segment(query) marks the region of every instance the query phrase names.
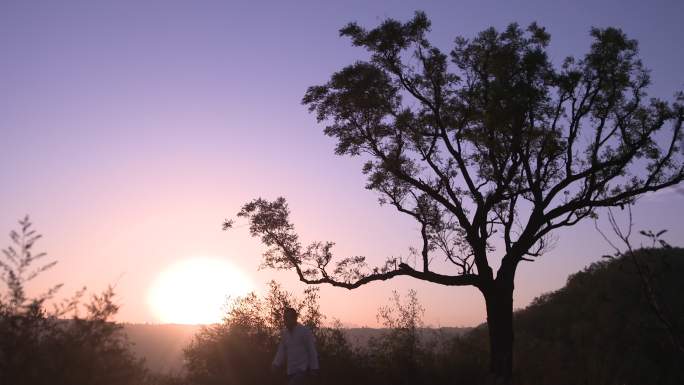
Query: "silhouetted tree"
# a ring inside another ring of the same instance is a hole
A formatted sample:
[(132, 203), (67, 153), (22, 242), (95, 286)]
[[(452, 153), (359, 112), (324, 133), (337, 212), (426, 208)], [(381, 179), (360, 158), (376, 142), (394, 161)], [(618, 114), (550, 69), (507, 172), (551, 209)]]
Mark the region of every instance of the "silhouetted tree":
[[(551, 36), (535, 23), (524, 30), (514, 23), (501, 32), (491, 27), (470, 40), (458, 36), (449, 56), (426, 40), (431, 22), (420, 11), (407, 23), (389, 19), (369, 31), (352, 22), (339, 32), (370, 53), (370, 60), (357, 62), (333, 74), (327, 84), (310, 87), (302, 100), (326, 127), (324, 133), (337, 139), (336, 154), (364, 157), (363, 171), (368, 177), (367, 188), (381, 193), (381, 200), (418, 221), (421, 239), (418, 267), (392, 258), (380, 267), (368, 268), (365, 257), (344, 258), (331, 268), (333, 242), (302, 244), (289, 219), (288, 206), (283, 198), (272, 201), (257, 199), (244, 205), (238, 215), (249, 220), (251, 235), (259, 237), (268, 248), (263, 264), (277, 269), (294, 269), (300, 280), (310, 284), (327, 284), (350, 289), (375, 281), (407, 276), (444, 285), (477, 287), (485, 299), (490, 347), (490, 369), (496, 383), (510, 383), (513, 364), (513, 295), (515, 274), (520, 261), (532, 261), (548, 248), (552, 231), (594, 216), (599, 208), (630, 204), (640, 195), (680, 183), (684, 176), (680, 146), (684, 95), (679, 92), (674, 103), (645, 98), (650, 76), (638, 57), (637, 44), (617, 28), (591, 29), (593, 44), (583, 59), (567, 58), (559, 69), (552, 65), (546, 51)], [(451, 263), (439, 272), (433, 270), (441, 258)], [(492, 239), (500, 236), (503, 248), (496, 252)]]

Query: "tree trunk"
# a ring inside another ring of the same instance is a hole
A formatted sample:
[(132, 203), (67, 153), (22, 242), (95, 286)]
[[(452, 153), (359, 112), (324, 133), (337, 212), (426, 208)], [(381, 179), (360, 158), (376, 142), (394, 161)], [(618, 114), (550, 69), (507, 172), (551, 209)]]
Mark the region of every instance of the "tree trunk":
[(489, 334), (490, 348), (490, 371), (493, 377), (493, 383), (497, 385), (510, 385), (512, 381), (513, 355), (513, 283), (502, 285), (496, 281), (491, 289), (485, 292), (485, 297), (487, 313), (487, 322)]

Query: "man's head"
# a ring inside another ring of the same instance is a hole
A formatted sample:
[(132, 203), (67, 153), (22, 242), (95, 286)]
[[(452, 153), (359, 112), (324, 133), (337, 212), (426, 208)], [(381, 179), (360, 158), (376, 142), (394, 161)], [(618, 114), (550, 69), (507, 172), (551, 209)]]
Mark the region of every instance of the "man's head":
[(294, 308), (290, 307), (285, 307), (284, 311), (283, 312), (283, 318), (285, 325), (288, 329), (288, 330), (292, 330), (297, 324), (297, 316), (298, 316), (297, 312)]

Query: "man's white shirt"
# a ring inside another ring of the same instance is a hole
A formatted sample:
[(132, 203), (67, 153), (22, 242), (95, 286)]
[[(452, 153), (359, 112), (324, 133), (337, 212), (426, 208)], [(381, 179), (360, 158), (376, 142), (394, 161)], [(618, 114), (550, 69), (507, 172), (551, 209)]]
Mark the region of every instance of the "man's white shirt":
[(298, 324), (290, 331), (285, 327), (281, 333), (281, 340), (275, 357), (272, 364), (280, 367), (286, 362), (288, 375), (303, 371), (319, 369), (317, 353), (314, 342), (314, 338), (312, 333), (308, 327)]

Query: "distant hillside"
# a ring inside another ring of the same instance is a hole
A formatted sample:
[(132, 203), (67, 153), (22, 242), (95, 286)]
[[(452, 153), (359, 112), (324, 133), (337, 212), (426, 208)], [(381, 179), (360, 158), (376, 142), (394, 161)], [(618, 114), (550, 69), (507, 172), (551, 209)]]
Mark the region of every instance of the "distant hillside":
[[(182, 371), (183, 363), (183, 349), (189, 344), (196, 332), (200, 330), (203, 325), (153, 324), (124, 324), (124, 330), (133, 344), (132, 351), (139, 357), (144, 358), (149, 369), (154, 372), (161, 373), (176, 373)], [(371, 328), (350, 328), (343, 330), (348, 341), (355, 347), (365, 346), (372, 337), (377, 337), (386, 331), (385, 329)], [(421, 335), (427, 343), (439, 337), (450, 338), (467, 332), (471, 328), (444, 327), (442, 328), (427, 328), (421, 329)]]
[[(439, 328), (421, 328), (419, 334), (422, 340), (428, 344), (437, 339), (451, 338), (465, 334), (473, 328), (467, 327), (443, 327)], [(353, 347), (361, 347), (366, 346), (368, 342), (371, 338), (380, 336), (387, 331), (387, 329), (377, 328), (349, 328), (343, 330), (347, 339)]]
[(175, 373), (182, 370), (183, 360), (183, 349), (192, 339), (196, 332), (200, 330), (201, 325), (159, 324), (123, 324), (124, 330), (133, 344), (132, 351), (138, 356), (145, 359), (147, 366), (151, 371), (159, 373)]

